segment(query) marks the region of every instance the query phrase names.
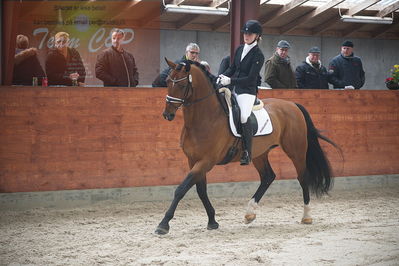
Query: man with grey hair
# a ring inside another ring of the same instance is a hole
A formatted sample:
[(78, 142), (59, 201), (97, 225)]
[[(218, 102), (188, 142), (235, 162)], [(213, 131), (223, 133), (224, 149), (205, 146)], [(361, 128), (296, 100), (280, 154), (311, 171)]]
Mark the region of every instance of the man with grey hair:
[(288, 41), (280, 40), (277, 45), (276, 51), (273, 56), (266, 61), (265, 68), (265, 80), (273, 89), (278, 88), (297, 88), (296, 78), (290, 63), (290, 59), (288, 55), (289, 50), (291, 46)]
[(132, 54), (123, 49), (123, 43), (125, 36), (124, 31), (116, 28), (111, 31), (112, 45), (97, 56), (97, 61), (95, 67), (95, 73), (97, 78), (103, 81), (104, 86), (118, 87), (116, 86), (131, 87), (136, 87), (139, 81), (137, 69), (136, 65), (135, 60)]
[[(199, 56), (200, 52), (200, 49), (197, 43), (189, 43), (186, 47), (185, 54), (182, 58), (175, 61), (174, 63), (178, 64), (183, 61), (188, 60), (199, 62), (200, 62)], [(170, 67), (167, 67), (160, 73), (152, 83), (152, 87), (167, 87), (166, 80), (167, 77), (170, 71)]]
[(320, 59), (321, 51), (319, 47), (315, 46), (308, 50), (308, 55), (303, 63), (297, 67), (295, 72), (298, 86), (298, 88), (305, 89), (329, 89), (329, 84), (330, 76), (325, 66), (323, 66)]

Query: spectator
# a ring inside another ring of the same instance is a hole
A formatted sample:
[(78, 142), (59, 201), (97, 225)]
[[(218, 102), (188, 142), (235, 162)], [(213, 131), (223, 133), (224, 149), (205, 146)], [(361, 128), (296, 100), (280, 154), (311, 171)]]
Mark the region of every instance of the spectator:
[(232, 64), (230, 66), (223, 74), (219, 75), (219, 81), (222, 85), (226, 86), (230, 85), (236, 95), (237, 102), (240, 108), (240, 119), (242, 130), (242, 138), (243, 152), (240, 161), (240, 165), (247, 165), (251, 162), (252, 140), (252, 128), (251, 121), (247, 121), (251, 113), (252, 109), (256, 99), (259, 73), (264, 63), (264, 56), (258, 45), (261, 38), (262, 30), (261, 24), (255, 20), (248, 20), (245, 24), (242, 30), (243, 33), (244, 45), (240, 45), (235, 52)]
[(321, 51), (318, 47), (312, 47), (309, 51), (307, 56), (305, 60), (301, 65), (296, 68), (296, 79), (298, 88), (309, 89), (328, 89), (328, 80), (329, 78), (327, 70), (321, 63), (320, 59), (320, 55)]
[(120, 29), (113, 29), (111, 32), (112, 42), (112, 46), (108, 48), (101, 53), (97, 57), (97, 61), (95, 67), (95, 73), (97, 78), (103, 81), (104, 86), (136, 87), (139, 82), (139, 74), (136, 65), (135, 60), (132, 54), (123, 49), (123, 41), (125, 37), (124, 31)]
[(266, 61), (265, 70), (265, 80), (273, 89), (280, 88), (295, 88), (297, 87), (295, 75), (291, 66), (290, 62), (290, 58), (288, 55), (289, 50), (291, 46), (286, 40), (279, 41), (277, 46), (276, 51), (273, 56)]
[(229, 68), (230, 64), (230, 56), (228, 55), (229, 56), (225, 56), (222, 60), (219, 67), (218, 74), (218, 75), (222, 74)]
[(16, 39), (16, 53), (14, 58), (13, 77), (13, 85), (32, 85), (33, 77), (38, 77), (38, 81), (41, 82), (41, 78), (46, 76), (38, 59), (38, 53), (36, 48), (29, 48), (29, 40), (27, 36), (23, 35), (18, 35)]
[[(69, 39), (69, 34), (65, 32), (58, 32), (55, 36), (55, 48), (50, 50), (47, 56), (45, 66), (46, 64), (46, 71), (48, 78), (48, 85), (64, 85), (68, 86), (77, 85), (83, 86), (85, 81), (86, 73), (82, 60), (79, 53), (76, 49), (68, 47)], [(73, 84), (76, 82), (78, 84)]]
[[(175, 61), (174, 63), (178, 64), (183, 61), (188, 60), (199, 62), (200, 62), (199, 58), (200, 50), (199, 46), (195, 43), (189, 43), (186, 48), (186, 50), (185, 54), (182, 58)], [(152, 83), (152, 87), (167, 87), (166, 80), (167, 77), (171, 69), (167, 67), (160, 73)]]
[(347, 40), (342, 43), (341, 49), (341, 53), (332, 59), (329, 65), (329, 72), (331, 76), (331, 82), (334, 86), (334, 89), (360, 89), (364, 85), (365, 81), (365, 73), (363, 69), (362, 62), (360, 58), (354, 55), (353, 50), (354, 45), (352, 41)]

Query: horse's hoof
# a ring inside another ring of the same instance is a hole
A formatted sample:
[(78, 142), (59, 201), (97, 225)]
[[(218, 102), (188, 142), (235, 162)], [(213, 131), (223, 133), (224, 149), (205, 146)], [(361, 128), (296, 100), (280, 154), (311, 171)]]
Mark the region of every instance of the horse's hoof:
[(219, 224), (216, 222), (212, 223), (208, 223), (207, 228), (209, 230), (214, 230), (219, 228)]
[(169, 228), (165, 228), (160, 226), (159, 225), (155, 231), (156, 234), (160, 235), (164, 235), (168, 233), (169, 232)]
[(256, 214), (246, 214), (245, 217), (245, 224), (248, 224), (252, 222), (256, 219)]
[(312, 218), (302, 218), (302, 219), (301, 223), (304, 224), (312, 224)]

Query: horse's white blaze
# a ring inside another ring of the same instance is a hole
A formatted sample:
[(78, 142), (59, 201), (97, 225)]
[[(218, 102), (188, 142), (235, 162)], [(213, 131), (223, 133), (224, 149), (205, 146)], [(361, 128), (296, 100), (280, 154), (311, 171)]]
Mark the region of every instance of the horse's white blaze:
[(310, 213), (310, 208), (309, 204), (306, 205), (305, 203), (304, 207), (304, 211), (303, 218), (301, 219), (306, 219), (311, 218)]
[(248, 203), (247, 209), (246, 211), (246, 215), (248, 215), (255, 214), (255, 210), (258, 208), (258, 204), (256, 203), (254, 198), (252, 198)]

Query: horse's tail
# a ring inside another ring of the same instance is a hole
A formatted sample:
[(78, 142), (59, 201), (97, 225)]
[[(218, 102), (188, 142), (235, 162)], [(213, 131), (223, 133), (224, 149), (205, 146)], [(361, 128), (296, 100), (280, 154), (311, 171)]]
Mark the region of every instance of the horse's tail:
[(333, 185), (332, 172), (329, 162), (318, 140), (319, 138), (331, 144), (340, 151), (342, 150), (332, 141), (326, 137), (320, 134), (320, 131), (315, 127), (308, 111), (300, 104), (296, 104), (303, 114), (306, 122), (307, 128), (307, 134), (308, 146), (306, 158), (306, 170), (304, 176), (304, 180), (309, 186), (311, 191), (316, 194), (317, 197), (327, 193), (331, 189)]

